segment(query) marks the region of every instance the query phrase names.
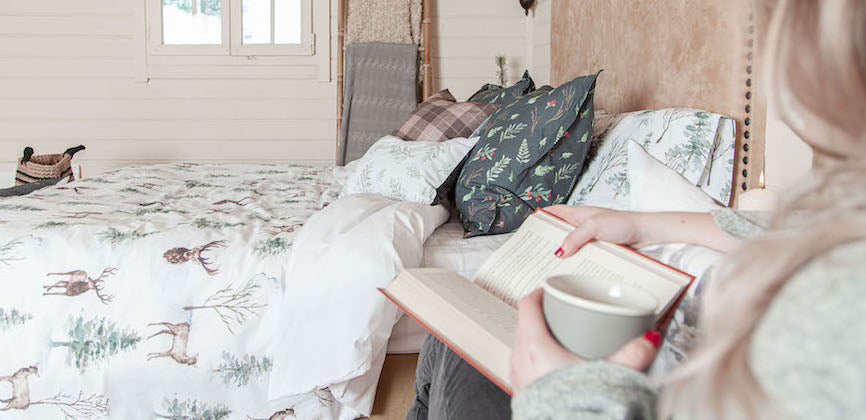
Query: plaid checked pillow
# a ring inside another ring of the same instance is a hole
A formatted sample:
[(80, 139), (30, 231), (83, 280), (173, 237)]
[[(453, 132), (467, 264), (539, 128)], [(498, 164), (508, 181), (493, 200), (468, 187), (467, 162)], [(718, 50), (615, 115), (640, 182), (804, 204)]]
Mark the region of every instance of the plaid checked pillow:
[(419, 105), (403, 124), (394, 131), (392, 135), (408, 141), (428, 141), (439, 142), (450, 139), (470, 136), (486, 119), (490, 115), (499, 107), (495, 104), (471, 102), (457, 102), (447, 89), (431, 96)]

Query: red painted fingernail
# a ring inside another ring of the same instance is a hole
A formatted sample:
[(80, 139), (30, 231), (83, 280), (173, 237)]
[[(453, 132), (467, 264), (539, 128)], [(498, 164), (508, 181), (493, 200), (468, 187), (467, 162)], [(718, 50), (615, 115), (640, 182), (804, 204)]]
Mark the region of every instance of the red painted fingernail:
[(561, 247), (557, 249), (554, 254), (558, 257), (561, 257), (564, 253), (563, 249)]
[(656, 348), (660, 347), (662, 339), (661, 335), (658, 331), (654, 330), (649, 330), (651, 331), (647, 331), (644, 335), (644, 338), (651, 342)]

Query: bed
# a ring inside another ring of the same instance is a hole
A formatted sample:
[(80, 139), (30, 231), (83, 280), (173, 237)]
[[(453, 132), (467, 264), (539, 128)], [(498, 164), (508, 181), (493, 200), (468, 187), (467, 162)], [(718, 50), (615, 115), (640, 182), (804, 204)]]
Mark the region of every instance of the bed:
[[(385, 356), (384, 346), (367, 348), (361, 364), (340, 380), (309, 379), (292, 395), (271, 395), (274, 381), (296, 379), (274, 356), (317, 351), (316, 362), (328, 362), (339, 350), (302, 341), (309, 336), (288, 337), (284, 322), (290, 313), (294, 323), (319, 314), (297, 308), (331, 308), (338, 289), (319, 289), (314, 298), (297, 291), (319, 287), (311, 276), (299, 278), (288, 275), (300, 263), (295, 243), (307, 222), (338, 208), (343, 168), (292, 165), (218, 165), (180, 163), (122, 169), (0, 202), (0, 334), (4, 343), (0, 371), (4, 383), (2, 411), (11, 418), (136, 418), (147, 412), (158, 418), (327, 418), (351, 418), (368, 413)], [(616, 113), (686, 105), (730, 116), (736, 124), (736, 152), (733, 164), (731, 206), (741, 192), (758, 186), (756, 174), (762, 170), (764, 103), (760, 90), (757, 36), (762, 27), (762, 11), (752, 11), (750, 2), (710, 2), (691, 8), (682, 0), (639, 4), (612, 1), (590, 8), (584, 3), (553, 0), (551, 67), (554, 85), (604, 67), (603, 86), (596, 93), (597, 107)], [(441, 212), (418, 207), (402, 210), (430, 213), (418, 246), (417, 264), (453, 268), (468, 276), (508, 235), (463, 239), (460, 226), (452, 222), (432, 230), (448, 218)], [(408, 334), (391, 339), (393, 352), (414, 352), (423, 336), (403, 320), (393, 329)], [(667, 34), (650, 58), (641, 43), (648, 31)], [(400, 314), (394, 308), (380, 320), (388, 332), (378, 340), (385, 344)], [(673, 259), (681, 252), (656, 250)], [(633, 22), (626, 25), (606, 25), (613, 21)]]

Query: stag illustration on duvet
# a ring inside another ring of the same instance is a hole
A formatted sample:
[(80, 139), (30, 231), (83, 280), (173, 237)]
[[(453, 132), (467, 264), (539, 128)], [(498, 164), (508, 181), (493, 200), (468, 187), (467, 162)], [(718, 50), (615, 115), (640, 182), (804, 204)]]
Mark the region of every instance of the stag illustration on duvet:
[(12, 386), (12, 397), (7, 399), (0, 399), (0, 403), (7, 405), (0, 407), (0, 411), (17, 410), (27, 410), (35, 406), (55, 407), (63, 418), (71, 420), (102, 418), (108, 416), (109, 406), (109, 400), (102, 394), (92, 394), (88, 395), (81, 391), (74, 396), (61, 391), (52, 397), (31, 401), (29, 377), (40, 373), (37, 364), (17, 370), (12, 376), (0, 377), (0, 382), (9, 382)]
[(38, 366), (31, 366), (27, 368), (21, 368), (11, 376), (0, 377), (0, 382), (9, 382), (12, 386), (12, 397), (8, 399), (0, 399), (0, 403), (5, 403), (5, 407), (0, 407), (0, 411), (4, 411), (12, 409), (23, 410), (27, 409), (31, 405), (28, 380), (29, 376), (38, 374)]
[(190, 324), (185, 322), (175, 324), (164, 322), (160, 323), (150, 323), (149, 326), (161, 326), (166, 328), (148, 337), (149, 339), (162, 334), (168, 334), (172, 336), (171, 347), (166, 352), (150, 353), (146, 356), (148, 361), (156, 358), (169, 357), (179, 364), (192, 365), (196, 364), (198, 354), (191, 356), (187, 354), (187, 348), (190, 330)]
[[(74, 296), (78, 296), (92, 289), (102, 303), (107, 304), (113, 300), (114, 296), (102, 293), (103, 289), (101, 285), (107, 278), (116, 273), (117, 268), (110, 267), (105, 269), (97, 278), (91, 278), (85, 270), (77, 270), (61, 273), (48, 273), (47, 276), (66, 276), (69, 280), (62, 280), (50, 285), (43, 286), (45, 291), (42, 295)], [(62, 292), (50, 292), (54, 289), (66, 289)]]
[(217, 274), (219, 270), (211, 266), (211, 261), (207, 258), (203, 256), (203, 253), (212, 249), (226, 247), (226, 241), (219, 240), (211, 242), (202, 246), (190, 249), (182, 247), (178, 247), (170, 249), (164, 253), (163, 257), (171, 264), (180, 264), (192, 261), (198, 261), (204, 270), (211, 276)]

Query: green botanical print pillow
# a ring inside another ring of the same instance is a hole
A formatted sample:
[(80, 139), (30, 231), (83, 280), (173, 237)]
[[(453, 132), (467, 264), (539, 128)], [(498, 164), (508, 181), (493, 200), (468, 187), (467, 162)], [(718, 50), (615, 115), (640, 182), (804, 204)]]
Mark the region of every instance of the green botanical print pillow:
[(535, 85), (527, 69), (519, 81), (512, 85), (507, 87), (503, 87), (499, 85), (491, 84), (486, 84), (469, 98), (467, 102), (482, 102), (500, 104), (507, 104), (526, 94), (535, 90)]
[[(441, 204), (449, 206), (448, 202), (454, 202), (454, 189), (456, 181), (463, 167), (470, 157), (468, 154), (455, 168), (442, 185), (436, 191), (437, 195), (432, 205)], [(524, 97), (530, 98), (541, 94), (550, 92), (553, 88), (549, 85), (545, 85), (540, 88), (531, 92), (527, 93)], [(481, 131), (489, 120), (489, 116), (469, 137), (474, 138), (479, 136)], [(528, 78), (528, 72), (524, 75)]]
[(593, 96), (597, 74), (577, 78), (551, 91), (529, 94), (499, 109), (484, 123), (480, 132), (480, 139), (470, 153), (457, 181), (455, 199), (467, 237), (514, 231), (535, 208), (566, 202), (583, 167), (592, 133), (593, 117)]

